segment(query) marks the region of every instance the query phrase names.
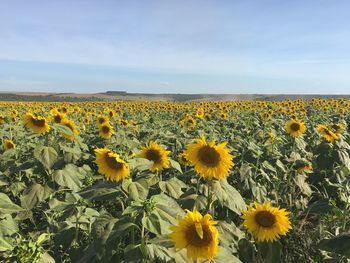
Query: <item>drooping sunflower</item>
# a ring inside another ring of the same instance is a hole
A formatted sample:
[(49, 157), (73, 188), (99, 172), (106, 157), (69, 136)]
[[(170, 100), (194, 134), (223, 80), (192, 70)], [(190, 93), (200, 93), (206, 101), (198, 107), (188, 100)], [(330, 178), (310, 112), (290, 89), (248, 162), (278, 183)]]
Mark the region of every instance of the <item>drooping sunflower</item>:
[(40, 116), (36, 117), (35, 117), (30, 113), (26, 113), (23, 118), (23, 121), (26, 127), (30, 129), (35, 133), (42, 134), (50, 131), (50, 126), (47, 121), (46, 118)]
[(331, 127), (331, 128), (334, 132), (334, 133), (338, 135), (338, 134), (342, 134), (344, 132), (346, 125), (343, 123), (334, 123)]
[(129, 165), (125, 161), (121, 159), (119, 155), (107, 148), (97, 148), (99, 149), (95, 149), (96, 159), (96, 163), (98, 166), (98, 172), (106, 177), (107, 180), (115, 181), (119, 181), (126, 178), (130, 176)]
[(195, 140), (195, 143), (189, 144), (188, 143), (187, 148), (184, 152), (185, 156), (193, 166), (197, 173), (202, 177), (209, 180), (214, 179), (220, 180), (229, 175), (230, 170), (234, 164), (233, 161), (234, 156), (230, 155), (230, 150), (226, 148), (227, 141), (218, 145), (214, 140), (208, 143), (207, 143), (203, 135), (201, 138)]
[(142, 147), (140, 152), (138, 155), (138, 157), (144, 158), (149, 160), (153, 162), (152, 167), (151, 165), (150, 169), (152, 172), (159, 171), (163, 170), (165, 168), (169, 168), (170, 161), (168, 156), (170, 152), (156, 142), (150, 141), (146, 146)]
[(304, 123), (301, 121), (297, 119), (293, 119), (289, 121), (288, 121), (285, 126), (286, 132), (289, 134), (293, 137), (298, 137), (302, 136), (305, 132), (306, 131), (306, 127)]
[(99, 131), (99, 135), (104, 139), (110, 139), (113, 133), (113, 128), (109, 123), (105, 123), (101, 125), (100, 124)]
[(207, 214), (203, 216), (197, 211), (192, 212), (187, 210), (187, 214), (183, 217), (178, 219), (178, 224), (170, 228), (172, 232), (169, 237), (175, 242), (175, 247), (180, 250), (185, 248), (187, 251), (187, 257), (194, 260), (213, 259), (217, 255), (218, 251), (219, 236), (218, 231), (215, 226), (218, 222), (213, 220), (211, 215)]
[(327, 126), (320, 124), (317, 127), (317, 131), (329, 142), (333, 142), (335, 140), (339, 139), (338, 135), (333, 132), (330, 130), (329, 130)]
[(243, 213), (242, 217), (244, 220), (243, 225), (249, 232), (253, 234), (256, 239), (260, 242), (265, 242), (263, 241), (271, 242), (276, 240), (280, 238), (280, 236), (286, 235), (292, 227), (288, 215), (290, 214), (284, 209), (277, 208), (275, 207), (271, 207), (270, 202), (266, 202), (268, 203), (262, 204), (254, 203), (254, 207), (249, 205), (247, 210), (242, 212)]
[(63, 121), (62, 119), (61, 125), (68, 127), (71, 130), (72, 134), (72, 135), (70, 134), (62, 133), (62, 136), (67, 139), (71, 141), (72, 141), (76, 138), (74, 137), (79, 134), (79, 131), (74, 121), (68, 119), (64, 119)]
[(15, 149), (16, 148), (16, 144), (11, 140), (9, 139), (5, 139), (3, 143), (3, 147), (4, 151), (11, 149)]

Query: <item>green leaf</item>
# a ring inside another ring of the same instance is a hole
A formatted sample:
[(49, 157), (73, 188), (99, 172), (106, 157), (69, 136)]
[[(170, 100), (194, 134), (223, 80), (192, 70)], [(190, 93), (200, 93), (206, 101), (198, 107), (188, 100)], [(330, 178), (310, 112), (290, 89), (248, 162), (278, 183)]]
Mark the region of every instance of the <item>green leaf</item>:
[(298, 187), (299, 187), (303, 194), (310, 196), (312, 193), (312, 191), (309, 185), (306, 181), (306, 176), (301, 174), (298, 174), (294, 179), (295, 182)]
[(174, 198), (178, 199), (183, 193), (181, 189), (183, 188), (187, 188), (187, 185), (180, 180), (176, 178), (172, 178), (167, 181), (163, 181), (159, 182), (159, 186), (161, 190), (170, 196)]
[(13, 247), (10, 242), (11, 239), (6, 239), (2, 237), (0, 237), (0, 252), (9, 251), (7, 250), (12, 250), (13, 248)]
[(245, 263), (249, 263), (254, 262), (254, 260), (255, 250), (253, 245), (250, 241), (245, 238), (242, 239), (238, 241), (238, 248), (239, 256), (240, 260)]
[(258, 249), (265, 261), (271, 263), (275, 263), (280, 262), (281, 257), (282, 247), (281, 243), (278, 241), (274, 241), (276, 242), (263, 242), (258, 244)]
[[(242, 262), (227, 249), (223, 247), (219, 247), (219, 254), (214, 258), (213, 262), (218, 263), (240, 263)], [(208, 263), (211, 261), (206, 261), (204, 262)]]
[(155, 244), (148, 244), (146, 245), (147, 253), (147, 258), (153, 262), (157, 262), (157, 260), (160, 260), (162, 262), (172, 262), (172, 260), (173, 256), (171, 252), (168, 248)]
[(224, 180), (217, 181), (213, 181), (213, 192), (220, 202), (220, 203), (239, 215), (241, 215), (241, 211), (245, 209), (246, 207), (245, 203), (242, 197), (238, 191), (232, 186), (228, 183), (226, 179), (222, 179)]
[(144, 171), (149, 169), (153, 164), (153, 162), (148, 160), (144, 158), (132, 158), (134, 159), (130, 159), (129, 162), (130, 169), (135, 169), (140, 171)]
[(308, 208), (310, 214), (325, 214), (331, 211), (333, 207), (329, 202), (329, 199), (325, 198), (323, 199), (321, 199), (311, 204)]
[(117, 221), (117, 219), (113, 217), (109, 214), (107, 213), (103, 213), (97, 218), (96, 219), (92, 225), (92, 236), (95, 240), (99, 240), (100, 244), (104, 244), (108, 238), (114, 226)]
[(115, 182), (103, 181), (104, 182), (99, 182), (96, 184), (88, 188), (82, 190), (79, 194), (80, 195), (84, 198), (91, 200), (101, 201), (110, 200), (115, 200), (120, 190), (116, 188), (116, 186)]
[(142, 185), (142, 184), (137, 181), (134, 182), (130, 180), (123, 180), (122, 185), (123, 190), (127, 192), (128, 192), (129, 196), (132, 200), (143, 200), (147, 197), (148, 193), (148, 189)]
[(24, 209), (17, 205), (13, 203), (7, 195), (3, 193), (0, 193), (0, 214), (8, 214), (20, 212), (24, 210)]
[(238, 244), (238, 241), (244, 238), (245, 234), (233, 223), (228, 223), (224, 221), (219, 221), (219, 224), (216, 226), (219, 232), (220, 236), (220, 244), (225, 247), (228, 248), (232, 248), (233, 244), (236, 248)]
[(66, 126), (59, 124), (56, 124), (52, 125), (52, 128), (56, 130), (61, 133), (65, 134), (69, 136), (72, 136), (73, 134), (72, 130)]
[(171, 224), (175, 224), (176, 222), (176, 218), (184, 214), (184, 212), (178, 204), (174, 199), (166, 195), (162, 194), (158, 195), (153, 196), (153, 200), (156, 202), (155, 209), (161, 219)]
[(329, 239), (322, 239), (318, 245), (319, 249), (338, 254), (343, 255), (349, 258), (350, 258), (350, 234), (342, 234), (344, 235), (339, 235), (333, 238)]
[(25, 190), (20, 198), (21, 202), (21, 206), (27, 209), (32, 209), (42, 201), (49, 197), (52, 192), (52, 189), (46, 185), (44, 186), (43, 186), (39, 184), (33, 184), (33, 185)]
[(34, 156), (38, 161), (42, 163), (42, 164), (46, 169), (50, 169), (57, 160), (58, 156), (58, 155), (55, 149), (51, 147), (48, 147), (40, 145), (34, 149)]
[(182, 170), (180, 165), (177, 161), (170, 159), (170, 163), (171, 167), (175, 169), (182, 174)]
[(157, 213), (154, 212), (149, 215), (143, 218), (142, 219), (142, 225), (148, 230), (152, 233), (153, 233), (157, 235), (162, 235), (163, 233), (159, 216), (158, 217)]
[(55, 263), (55, 260), (46, 252), (43, 254), (42, 255), (40, 259), (39, 259), (38, 263)]
[(12, 216), (8, 214), (4, 218), (0, 220), (0, 237), (3, 236), (10, 236), (19, 231), (19, 230), (18, 226), (16, 222), (12, 217)]
[(54, 172), (53, 177), (55, 181), (55, 182), (61, 186), (65, 186), (74, 191), (79, 191), (83, 185), (82, 181), (85, 177), (87, 173), (86, 172), (82, 167), (77, 167), (76, 165), (72, 164), (67, 164), (63, 170), (59, 170)]
[(145, 256), (143, 251), (142, 250), (141, 245), (133, 245), (131, 244), (127, 246), (126, 247), (124, 250), (124, 255), (126, 262), (140, 262), (144, 257)]

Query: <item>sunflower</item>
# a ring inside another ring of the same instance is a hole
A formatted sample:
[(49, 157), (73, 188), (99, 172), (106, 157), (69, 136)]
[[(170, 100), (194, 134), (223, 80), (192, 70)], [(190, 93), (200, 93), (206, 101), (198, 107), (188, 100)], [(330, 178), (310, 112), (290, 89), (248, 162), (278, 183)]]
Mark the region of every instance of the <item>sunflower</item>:
[(124, 119), (120, 119), (119, 122), (119, 124), (125, 127), (128, 126), (128, 120)]
[(5, 151), (10, 149), (14, 149), (16, 148), (16, 144), (11, 140), (9, 139), (5, 139), (3, 145), (4, 152)]
[(218, 231), (215, 226), (217, 223), (217, 221), (212, 220), (212, 216), (208, 214), (203, 216), (197, 211), (192, 212), (187, 210), (187, 214), (183, 217), (178, 219), (178, 224), (170, 228), (171, 231), (170, 238), (174, 241), (176, 249), (181, 249), (186, 248), (187, 252), (187, 257), (194, 260), (209, 259), (213, 259), (217, 255), (218, 251), (219, 236)]
[(266, 143), (270, 144), (274, 142), (276, 138), (276, 135), (274, 133), (270, 132), (269, 132), (265, 134), (265, 143)]
[(199, 175), (204, 178), (210, 180), (214, 178), (219, 180), (229, 175), (230, 169), (234, 165), (233, 160), (234, 157), (230, 154), (230, 150), (225, 147), (227, 142), (222, 143), (217, 145), (214, 140), (209, 143), (207, 143), (203, 135), (201, 138), (195, 140), (195, 143), (186, 145), (188, 146), (184, 153), (189, 161), (194, 167), (194, 168)]
[(110, 139), (113, 133), (113, 128), (109, 123), (105, 123), (101, 125), (100, 124), (99, 131), (99, 135), (104, 139)]
[(317, 131), (329, 142), (334, 142), (332, 141), (336, 140), (340, 138), (335, 133), (328, 129), (325, 125), (319, 124), (317, 127)]
[(219, 116), (221, 120), (226, 120), (228, 116), (227, 115), (225, 112), (221, 112)]
[(30, 129), (35, 133), (41, 134), (44, 133), (48, 132), (50, 129), (50, 127), (47, 121), (44, 117), (38, 116), (39, 117), (35, 117), (30, 113), (26, 113), (23, 118), (23, 121), (26, 127)]
[(178, 156), (178, 160), (180, 164), (187, 166), (191, 164), (190, 163), (185, 154), (184, 153), (180, 153)]
[(97, 118), (97, 123), (99, 126), (106, 123), (109, 123), (109, 118), (107, 116), (99, 115)]
[(242, 212), (243, 213), (242, 217), (244, 220), (243, 225), (249, 232), (253, 234), (256, 239), (260, 242), (264, 242), (265, 241), (269, 242), (274, 241), (280, 238), (280, 236), (286, 235), (287, 233), (292, 227), (288, 215), (290, 214), (285, 209), (281, 209), (270, 206), (270, 202), (263, 204), (254, 203), (254, 207), (249, 205), (247, 210)]
[(205, 112), (203, 108), (198, 108), (195, 115), (197, 118), (203, 118), (205, 114)]
[(346, 127), (344, 123), (336, 123), (332, 125), (331, 128), (334, 132), (336, 134), (342, 134), (344, 132), (345, 128)]
[(273, 115), (269, 112), (265, 112), (261, 114), (261, 118), (264, 120), (270, 120), (272, 116)]
[(58, 110), (56, 109), (54, 109), (50, 111), (51, 113), (51, 118), (54, 123), (59, 124), (66, 118), (66, 115), (63, 113), (58, 112)]
[(61, 123), (61, 125), (68, 127), (71, 130), (72, 134), (72, 135), (64, 133), (62, 133), (62, 136), (67, 139), (72, 141), (76, 138), (74, 137), (79, 134), (79, 132), (76, 125), (73, 121), (66, 119), (64, 119)]
[(292, 119), (286, 123), (285, 128), (288, 134), (289, 134), (293, 137), (298, 137), (302, 136), (305, 132), (306, 131), (306, 127), (304, 123), (303, 122), (298, 120), (299, 119)]
[(96, 159), (96, 163), (98, 166), (98, 172), (101, 174), (105, 175), (106, 179), (108, 180), (115, 181), (119, 181), (128, 177), (129, 177), (130, 173), (128, 164), (123, 160), (121, 159), (119, 155), (111, 151), (110, 149), (106, 148), (97, 148), (99, 149), (95, 149)]
[(299, 174), (303, 174), (304, 172), (308, 173), (312, 172), (313, 168), (311, 163), (304, 159), (299, 159), (298, 161), (297, 159), (293, 167), (298, 173)]
[(138, 155), (139, 157), (147, 159), (153, 162), (153, 164), (150, 169), (152, 172), (159, 171), (163, 170), (165, 168), (169, 168), (169, 162), (170, 164), (169, 158), (168, 156), (170, 152), (168, 151), (163, 147), (155, 142), (151, 141), (144, 147), (142, 147), (140, 152)]
[(181, 125), (189, 128), (194, 129), (195, 125), (196, 127), (197, 121), (191, 116), (189, 115), (187, 116), (182, 120), (180, 122)]

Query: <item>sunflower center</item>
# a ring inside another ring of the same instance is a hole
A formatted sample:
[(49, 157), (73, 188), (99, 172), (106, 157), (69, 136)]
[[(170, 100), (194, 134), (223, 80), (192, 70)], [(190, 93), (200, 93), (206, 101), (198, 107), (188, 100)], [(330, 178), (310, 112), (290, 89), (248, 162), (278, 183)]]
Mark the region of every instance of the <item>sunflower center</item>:
[(6, 148), (9, 149), (15, 148), (14, 147), (13, 143), (9, 142), (6, 143)]
[(202, 225), (202, 229), (203, 233), (202, 239), (198, 234), (195, 224), (193, 224), (189, 227), (188, 227), (185, 233), (186, 241), (187, 239), (188, 244), (198, 247), (205, 247), (209, 245), (213, 240), (213, 236), (211, 231), (208, 225)]
[(147, 151), (146, 156), (147, 159), (154, 162), (155, 163), (160, 163), (161, 161), (161, 156), (159, 152), (159, 151), (152, 149), (151, 149)]
[(123, 163), (118, 162), (115, 157), (112, 157), (107, 154), (110, 152), (106, 153), (105, 160), (108, 166), (113, 169), (115, 170), (119, 170), (123, 168)]
[(102, 124), (106, 121), (105, 120), (104, 118), (99, 118), (99, 123)]
[(271, 227), (275, 224), (276, 220), (275, 216), (271, 213), (267, 211), (258, 211), (255, 216), (255, 220), (257, 224), (263, 227)]
[(329, 136), (333, 136), (332, 135), (328, 129), (324, 129), (324, 133)]
[(299, 131), (300, 127), (300, 124), (295, 122), (293, 123), (292, 123), (290, 127), (292, 131)]
[(54, 118), (54, 122), (56, 123), (60, 123), (62, 119), (60, 115), (55, 115)]
[(216, 150), (216, 149), (208, 145), (201, 148), (198, 153), (198, 157), (201, 162), (207, 166), (212, 167), (213, 167), (217, 166), (221, 159), (220, 155)]
[(108, 126), (103, 126), (102, 128), (102, 132), (106, 134), (109, 133), (110, 129)]
[(44, 127), (45, 125), (45, 121), (44, 119), (40, 119), (32, 118), (32, 121), (35, 126), (40, 127)]

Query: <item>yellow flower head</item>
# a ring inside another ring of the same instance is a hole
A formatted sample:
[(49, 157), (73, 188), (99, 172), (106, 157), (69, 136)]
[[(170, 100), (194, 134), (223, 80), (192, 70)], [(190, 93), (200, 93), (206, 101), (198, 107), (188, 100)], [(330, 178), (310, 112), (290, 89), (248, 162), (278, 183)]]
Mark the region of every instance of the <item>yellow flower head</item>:
[(180, 250), (185, 248), (187, 251), (187, 257), (194, 260), (209, 259), (213, 259), (217, 255), (218, 251), (219, 236), (218, 231), (215, 226), (217, 222), (213, 220), (211, 215), (207, 214), (203, 216), (197, 211), (192, 212), (187, 210), (187, 214), (183, 217), (178, 219), (178, 224), (169, 228), (173, 231), (170, 235), (171, 239), (175, 242), (175, 247)]
[(183, 153), (180, 153), (178, 156), (178, 160), (180, 164), (187, 166), (191, 164), (190, 163), (186, 157), (187, 156)]
[(188, 143), (187, 148), (184, 152), (185, 156), (194, 167), (197, 173), (202, 177), (209, 180), (214, 179), (220, 180), (229, 175), (230, 169), (234, 166), (233, 159), (234, 157), (230, 154), (230, 150), (226, 148), (227, 141), (220, 144), (216, 144), (214, 140), (209, 143), (208, 144), (203, 136), (200, 138), (195, 140), (195, 143), (189, 144)]
[(113, 128), (109, 123), (105, 123), (101, 125), (100, 124), (99, 131), (99, 135), (104, 139), (110, 139), (113, 133)]
[(79, 133), (78, 129), (76, 125), (73, 121), (67, 119), (63, 119), (65, 120), (62, 120), (61, 125), (68, 127), (71, 130), (72, 134), (72, 135), (64, 133), (62, 133), (62, 136), (67, 139), (71, 141), (72, 141), (76, 138), (74, 137), (79, 134)]
[(151, 141), (146, 145), (146, 146), (141, 148), (141, 152), (138, 155), (138, 157), (144, 158), (149, 160), (153, 162), (153, 164), (150, 169), (152, 172), (159, 171), (163, 170), (165, 168), (169, 168), (170, 161), (168, 156), (170, 152), (171, 151), (168, 151), (163, 147), (155, 142)]
[(335, 140), (339, 139), (338, 135), (333, 132), (330, 130), (329, 130), (327, 126), (320, 124), (317, 127), (317, 131), (329, 142), (333, 142)]
[(126, 178), (130, 176), (129, 166), (125, 161), (121, 159), (119, 155), (113, 152), (110, 149), (106, 148), (99, 148), (95, 150), (96, 158), (96, 163), (98, 167), (98, 172), (106, 177), (107, 180), (115, 181), (119, 181)]
[(303, 122), (298, 120), (299, 119), (293, 119), (289, 121), (288, 121), (285, 126), (286, 132), (292, 136), (293, 137), (298, 137), (302, 136), (305, 132), (306, 131), (306, 127), (304, 123)]
[(30, 113), (24, 114), (23, 121), (26, 127), (30, 129), (35, 133), (42, 134), (50, 131), (50, 127), (47, 121), (44, 117), (38, 116), (39, 117), (35, 117)]
[(9, 139), (5, 139), (3, 145), (4, 152), (5, 151), (10, 149), (14, 149), (16, 148), (16, 144), (11, 140)]
[(249, 232), (253, 234), (256, 239), (260, 242), (265, 242), (263, 241), (271, 242), (276, 240), (280, 238), (280, 236), (286, 235), (292, 227), (288, 215), (290, 214), (285, 209), (281, 209), (270, 206), (270, 202), (266, 202), (268, 203), (262, 204), (254, 203), (254, 207), (249, 205), (247, 210), (242, 212), (243, 213), (242, 217), (244, 220), (243, 225)]
[(99, 126), (106, 123), (109, 123), (109, 118), (107, 116), (99, 115), (97, 118), (97, 125)]

